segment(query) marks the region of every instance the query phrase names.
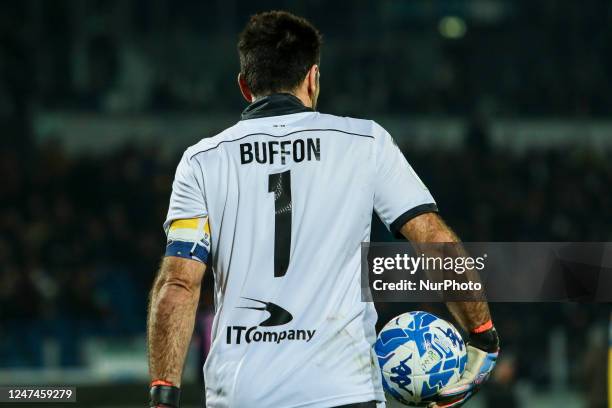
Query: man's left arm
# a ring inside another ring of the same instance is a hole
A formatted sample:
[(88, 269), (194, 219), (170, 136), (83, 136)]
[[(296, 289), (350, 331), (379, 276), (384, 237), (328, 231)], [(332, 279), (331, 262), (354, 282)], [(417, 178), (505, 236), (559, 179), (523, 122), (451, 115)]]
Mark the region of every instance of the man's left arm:
[(178, 408), (180, 404), (180, 389), (182, 372), (189, 344), (193, 333), (196, 311), (199, 299), (201, 282), (207, 265), (195, 260), (172, 256), (166, 256), (163, 261), (151, 291), (148, 315), (148, 338), (149, 370), (152, 381), (150, 406), (155, 407), (169, 407)]
[(204, 183), (201, 168), (186, 150), (177, 168), (173, 184), (168, 213), (164, 226), (168, 238), (164, 258), (150, 293), (148, 316), (148, 339), (149, 369), (151, 378), (150, 407), (167, 407), (178, 408), (180, 404), (180, 388), (182, 372), (189, 344), (192, 336), (201, 285), (211, 248), (211, 240), (207, 206), (203, 187)]

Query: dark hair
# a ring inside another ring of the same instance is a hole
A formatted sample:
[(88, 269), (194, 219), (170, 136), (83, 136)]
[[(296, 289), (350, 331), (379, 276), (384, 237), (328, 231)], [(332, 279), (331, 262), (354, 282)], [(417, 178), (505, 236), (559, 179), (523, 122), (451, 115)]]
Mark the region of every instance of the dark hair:
[(321, 35), (315, 27), (305, 19), (284, 11), (270, 11), (253, 15), (240, 35), (238, 45), (238, 50), (240, 58), (241, 72), (253, 94), (258, 96), (278, 92), (295, 90), (304, 79), (308, 71), (314, 64), (318, 64), (320, 59)]

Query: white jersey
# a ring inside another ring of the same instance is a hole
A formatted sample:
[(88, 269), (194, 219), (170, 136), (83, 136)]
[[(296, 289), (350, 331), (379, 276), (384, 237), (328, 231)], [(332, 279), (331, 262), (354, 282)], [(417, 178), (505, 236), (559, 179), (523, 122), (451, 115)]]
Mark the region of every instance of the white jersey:
[(212, 346), (204, 368), (207, 407), (255, 407), (259, 408), (310, 407), (331, 407), (367, 401), (385, 401), (378, 366), (371, 347), (375, 340), (376, 313), (373, 303), (362, 302), (360, 282), (360, 243), (369, 240), (373, 209), (395, 234), (407, 220), (419, 214), (437, 210), (432, 196), (411, 168), (389, 134), (375, 122), (318, 113), (306, 108), (293, 96), (279, 93), (255, 102), (243, 114), (243, 120), (214, 137), (204, 139), (186, 150), (177, 170), (165, 229), (176, 220), (209, 217), (211, 258), (207, 262), (214, 272), (216, 313), (213, 326)]

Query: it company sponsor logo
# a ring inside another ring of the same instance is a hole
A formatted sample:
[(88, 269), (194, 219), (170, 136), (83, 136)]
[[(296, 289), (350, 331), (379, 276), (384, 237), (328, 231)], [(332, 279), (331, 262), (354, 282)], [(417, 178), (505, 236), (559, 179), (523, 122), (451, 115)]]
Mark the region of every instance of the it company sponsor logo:
[[(309, 342), (315, 334), (316, 330), (288, 330), (278, 331), (258, 330), (258, 326), (247, 327), (245, 326), (227, 326), (227, 344), (241, 344), (243, 341), (248, 344), (252, 342), (273, 343), (279, 344), (283, 341), (302, 341)], [(235, 336), (231, 335), (235, 332)]]
[(265, 306), (247, 306), (239, 307), (237, 308), (246, 309), (259, 310), (268, 312), (270, 315), (267, 319), (260, 323), (259, 326), (267, 327), (283, 325), (290, 322), (293, 318), (290, 312), (279, 306), (271, 302), (266, 302), (252, 298), (244, 297), (242, 298), (245, 299), (260, 303)]
[(282, 307), (273, 303), (246, 297), (242, 298), (255, 302), (263, 306), (240, 306), (237, 308), (255, 310), (268, 312), (269, 316), (263, 321), (256, 326), (227, 326), (226, 339), (227, 344), (243, 344), (243, 342), (249, 344), (253, 342), (272, 343), (278, 344), (284, 341), (302, 341), (309, 342), (313, 337), (317, 330), (292, 329), (286, 330), (269, 330), (261, 329), (261, 327), (272, 327), (285, 325), (293, 320), (291, 313)]

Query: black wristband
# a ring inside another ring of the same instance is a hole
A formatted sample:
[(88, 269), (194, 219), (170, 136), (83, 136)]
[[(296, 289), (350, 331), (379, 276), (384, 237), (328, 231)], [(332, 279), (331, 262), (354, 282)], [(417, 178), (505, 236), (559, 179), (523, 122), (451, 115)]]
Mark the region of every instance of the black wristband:
[(495, 352), (499, 350), (499, 337), (494, 327), (483, 332), (479, 333), (471, 333), (469, 337), (469, 344), (477, 348), (490, 353)]
[(180, 396), (181, 392), (179, 388), (174, 386), (162, 385), (155, 385), (150, 388), (150, 407), (156, 407), (160, 405), (172, 408), (180, 408)]

